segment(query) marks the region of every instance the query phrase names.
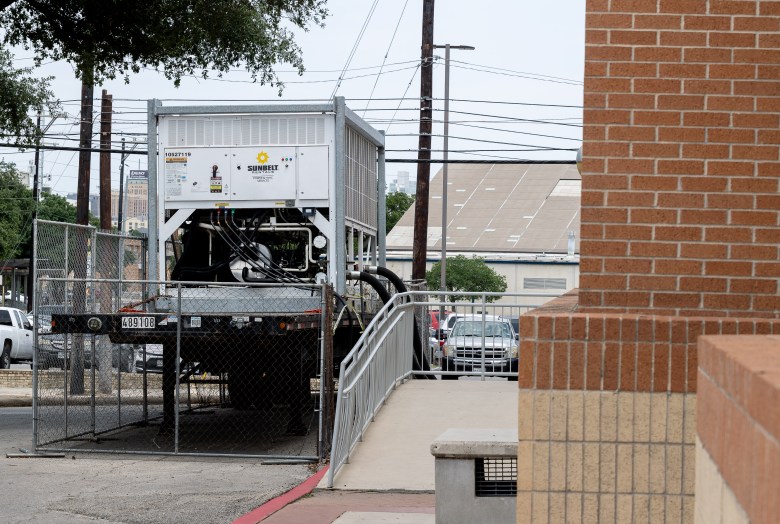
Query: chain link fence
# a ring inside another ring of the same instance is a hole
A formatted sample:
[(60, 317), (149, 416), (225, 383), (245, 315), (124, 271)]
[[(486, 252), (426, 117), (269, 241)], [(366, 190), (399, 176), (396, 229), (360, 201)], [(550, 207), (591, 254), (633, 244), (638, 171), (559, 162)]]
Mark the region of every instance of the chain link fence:
[(63, 224), (39, 223), (37, 229), (36, 313), (38, 323), (34, 369), (34, 441), (40, 450), (189, 454), (247, 456), (310, 461), (320, 460), (330, 447), (334, 390), (334, 360), (330, 324), (322, 321), (334, 308), (327, 286), (300, 284), (223, 284), (204, 287), (204, 283), (144, 281), (145, 239), (100, 233), (93, 229)]

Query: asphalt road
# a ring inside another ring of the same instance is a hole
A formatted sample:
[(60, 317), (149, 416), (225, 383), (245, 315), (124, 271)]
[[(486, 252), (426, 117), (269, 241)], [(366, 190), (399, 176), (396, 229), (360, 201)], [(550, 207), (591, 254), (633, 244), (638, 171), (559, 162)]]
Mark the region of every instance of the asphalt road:
[(206, 458), (79, 454), (58, 458), (8, 458), (7, 454), (18, 454), (22, 450), (32, 451), (32, 410), (28, 407), (0, 409), (0, 523), (54, 522), (64, 524), (99, 523), (228, 523), (300, 483), (312, 473), (308, 465), (267, 465), (256, 459)]

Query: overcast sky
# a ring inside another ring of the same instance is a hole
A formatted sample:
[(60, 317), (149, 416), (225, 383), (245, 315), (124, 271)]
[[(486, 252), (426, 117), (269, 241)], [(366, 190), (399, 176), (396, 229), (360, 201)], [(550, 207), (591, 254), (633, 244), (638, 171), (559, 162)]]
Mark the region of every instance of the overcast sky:
[[(435, 14), (434, 40), (437, 45), (471, 45), (475, 51), (452, 50), (450, 72), (450, 158), (495, 159), (575, 159), (572, 151), (526, 151), (535, 148), (577, 149), (581, 135), (585, 0), (550, 0), (542, 1), (496, 0), (480, 2), (461, 0), (437, 0)], [(286, 65), (277, 67), (286, 86), (281, 100), (275, 88), (253, 84), (245, 72), (238, 70), (220, 79), (184, 79), (179, 89), (157, 72), (147, 71), (133, 77), (129, 85), (118, 79), (95, 88), (96, 98), (104, 88), (113, 95), (114, 115), (114, 140), (145, 140), (146, 99), (159, 98), (165, 104), (267, 101), (328, 100), (334, 92), (347, 98), (347, 105), (375, 127), (387, 131), (387, 158), (416, 158), (419, 106), (419, 68), (421, 33), (422, 0), (330, 0), (324, 28), (315, 27), (297, 37), (307, 71), (301, 78)], [(46, 143), (77, 146), (80, 85), (68, 63), (49, 63), (36, 70), (37, 76), (54, 76), (53, 89), (68, 114), (51, 125)], [(44, 153), (43, 176), (58, 195), (76, 191), (77, 157), (76, 152), (52, 151)], [(443, 120), (444, 74), (444, 49), (437, 49), (433, 84), (435, 120)], [(26, 171), (33, 154), (2, 148), (0, 156)], [(434, 123), (433, 158), (441, 158), (442, 124)], [(416, 176), (415, 164), (387, 164), (388, 179), (401, 170)], [(31, 52), (15, 48), (16, 66), (32, 67)], [(112, 158), (112, 187), (119, 188), (119, 157)], [(130, 169), (146, 168), (146, 157), (133, 156), (126, 164)], [(98, 164), (96, 155), (92, 163), (91, 192), (97, 193)], [(432, 176), (440, 166), (431, 167)]]

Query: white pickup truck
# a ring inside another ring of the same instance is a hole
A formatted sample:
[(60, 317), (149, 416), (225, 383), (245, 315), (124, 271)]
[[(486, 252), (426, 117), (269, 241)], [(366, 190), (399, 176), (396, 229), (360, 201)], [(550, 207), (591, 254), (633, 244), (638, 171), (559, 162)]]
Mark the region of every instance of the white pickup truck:
[(23, 362), (32, 364), (34, 336), (33, 327), (23, 312), (17, 309), (8, 307), (0, 307), (0, 347), (0, 369), (8, 369), (12, 363)]

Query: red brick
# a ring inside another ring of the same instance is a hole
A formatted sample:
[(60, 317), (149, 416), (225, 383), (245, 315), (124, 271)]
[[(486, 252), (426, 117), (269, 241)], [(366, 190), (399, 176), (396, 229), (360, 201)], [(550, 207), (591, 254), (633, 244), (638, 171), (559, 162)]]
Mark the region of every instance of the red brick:
[[(743, 162), (725, 161), (711, 160), (707, 162), (707, 175), (718, 175), (733, 176), (737, 175), (744, 176), (753, 176), (755, 169), (755, 164), (751, 162)], [(721, 179), (725, 181), (727, 179)], [(725, 184), (723, 188), (725, 189)]]
[(668, 142), (704, 142), (706, 133), (704, 128), (676, 127), (662, 127), (658, 129), (658, 137), (659, 141)]
[(656, 343), (653, 348), (653, 360), (654, 366), (652, 390), (658, 392), (669, 391), (669, 363), (670, 345), (666, 343)]
[(637, 29), (682, 29), (682, 21), (681, 17), (674, 15), (635, 14), (633, 17), (633, 27)]
[(589, 177), (583, 181), (583, 186), (587, 186), (587, 190), (616, 190), (627, 189), (629, 181), (628, 177), (624, 175), (610, 175), (604, 174), (597, 177)]
[(709, 13), (713, 15), (721, 14), (728, 15), (755, 15), (757, 6), (755, 1), (731, 0), (711, 0), (710, 3)]
[(731, 224), (761, 226), (774, 226), (778, 225), (778, 211), (733, 211), (731, 214)]
[(685, 48), (684, 53), (684, 61), (688, 63), (702, 62), (703, 63), (732, 63), (732, 50), (728, 49), (715, 49), (707, 47), (703, 47), (701, 48)]
[(756, 47), (756, 34), (748, 32), (741, 33), (733, 32), (708, 32), (708, 40), (709, 46), (717, 48), (718, 47), (736, 48), (743, 47)]
[(756, 295), (753, 300), (754, 306), (756, 310), (767, 310), (777, 312), (780, 308), (780, 296), (764, 296)]
[(638, 62), (648, 61), (661, 63), (664, 62), (681, 62), (683, 54), (681, 48), (665, 47), (658, 47), (654, 46), (650, 47), (640, 47), (633, 47), (633, 59)]
[(704, 240), (708, 242), (752, 242), (752, 230), (749, 228), (727, 227), (707, 227), (705, 230), (705, 236)]
[[(733, 18), (733, 29), (736, 31), (775, 32), (780, 31), (780, 19), (765, 16), (753, 17), (740, 16)], [(728, 29), (728, 27), (724, 28), (716, 28), (719, 29)], [(729, 17), (721, 17), (729, 20)]]
[(610, 257), (619, 256), (628, 256), (628, 250), (625, 242), (603, 241), (594, 241), (585, 239), (581, 239), (581, 252), (590, 256), (606, 256)]
[(606, 30), (592, 29), (586, 27), (585, 34), (585, 41), (586, 45), (600, 44), (604, 44), (608, 43), (609, 39), (609, 31)]
[(652, 268), (652, 259), (643, 258), (613, 258), (603, 261), (603, 271), (615, 273), (636, 273), (643, 274), (650, 273)]
[(569, 358), (569, 379), (568, 388), (572, 390), (582, 390), (585, 386), (585, 343), (580, 341), (570, 341)]
[[(590, 390), (601, 389), (602, 373), (602, 364), (603, 342), (589, 342), (586, 344), (587, 360), (587, 382), (586, 387)], [(594, 338), (598, 341), (598, 337)]]
[(633, 123), (636, 125), (659, 125), (678, 126), (681, 122), (681, 114), (676, 111), (642, 111), (638, 110), (633, 112), (634, 118)]
[(620, 390), (625, 391), (637, 391), (636, 382), (637, 375), (636, 372), (637, 346), (636, 344), (624, 343), (620, 349)]
[(605, 197), (604, 199), (606, 193), (602, 191), (582, 191), (581, 198), (581, 206), (604, 206)]
[(751, 79), (757, 77), (757, 69), (755, 65), (737, 64), (711, 64), (708, 66), (709, 78), (714, 79)]
[(751, 296), (746, 294), (742, 295), (738, 295), (731, 293), (727, 294), (721, 293), (715, 294), (704, 294), (703, 306), (707, 308), (733, 311), (738, 310), (744, 311), (750, 309), (751, 305)]
[(647, 223), (656, 224), (660, 223), (664, 224), (677, 223), (678, 217), (677, 211), (672, 209), (631, 209), (630, 218), (632, 223)]
[(732, 51), (734, 58), (734, 63), (769, 64), (774, 66), (780, 58), (780, 51), (768, 49), (735, 49)]
[(780, 195), (776, 194), (771, 195), (756, 195), (756, 208), (763, 209), (780, 209)]
[(768, 34), (758, 34), (759, 42), (759, 47), (764, 48), (776, 48), (780, 47), (780, 39), (778, 35), (773, 33)]
[(625, 192), (609, 192), (607, 198), (607, 206), (614, 206), (637, 207), (649, 207), (654, 205), (655, 201), (655, 193), (644, 193), (629, 191)]
[(639, 78), (633, 79), (633, 92), (640, 93), (651, 93), (655, 94), (668, 93), (682, 93), (682, 84), (681, 80), (660, 78), (661, 79)]
[(661, 13), (692, 14), (703, 14), (707, 13), (707, 0), (660, 0), (659, 11)]
[(627, 124), (630, 122), (631, 116), (630, 112), (625, 110), (595, 109), (583, 109), (583, 120), (585, 125), (606, 124)]
[(778, 235), (778, 231), (774, 228), (763, 229), (755, 228), (755, 241), (758, 242), (769, 243), (776, 242)]
[(718, 275), (729, 276), (741, 276), (743, 277), (752, 275), (752, 263), (748, 262), (721, 260), (710, 260), (705, 262), (705, 274), (714, 276)]
[(623, 224), (627, 223), (628, 215), (627, 210), (623, 209), (597, 208), (584, 208), (582, 211), (582, 221), (585, 223), (591, 222), (612, 223), (618, 223)]
[(594, 13), (590, 12), (587, 16), (587, 27), (592, 28), (600, 28), (604, 29), (617, 28), (632, 28), (632, 14)]
[(755, 200), (754, 196), (749, 194), (734, 194), (728, 193), (726, 194), (716, 194), (708, 195), (707, 198), (708, 207), (718, 209), (753, 209)]
[(649, 77), (654, 78), (658, 76), (658, 68), (657, 64), (641, 62), (610, 62), (608, 68), (609, 76), (614, 77), (628, 77), (632, 78), (641, 77)]
[(569, 341), (561, 342), (555, 341), (553, 345), (552, 383), (552, 389), (563, 390), (568, 389), (569, 357)]
[(760, 80), (754, 81), (747, 80), (743, 81), (734, 81), (734, 88), (733, 93), (737, 95), (764, 96), (776, 96), (780, 95), (780, 81), (774, 81)]
[(634, 108), (647, 109), (655, 109), (655, 95), (626, 94), (624, 93), (612, 93), (608, 95), (608, 107), (612, 109)]
[(773, 80), (780, 77), (780, 66), (774, 65), (757, 65), (757, 78), (761, 80)]
[(657, 45), (658, 41), (658, 33), (654, 31), (622, 30), (611, 30), (609, 33), (609, 43), (613, 45), (621, 45), (640, 46)]
[(780, 130), (758, 130), (758, 138), (757, 142), (760, 144), (780, 144)]
[(693, 260), (683, 260), (665, 259), (659, 258), (654, 261), (655, 273), (661, 275), (702, 275), (703, 264), (699, 261)]
[(682, 277), (680, 280), (680, 289), (687, 291), (714, 292), (726, 292), (728, 289), (728, 279), (722, 278), (708, 277)]
[(780, 164), (775, 162), (765, 163), (760, 162), (756, 164), (757, 170), (757, 175), (761, 177), (780, 177)]
[(683, 158), (699, 158), (703, 159), (716, 158), (728, 158), (729, 154), (729, 145), (711, 144), (683, 144), (682, 151)]
[(732, 94), (732, 85), (731, 81), (721, 80), (693, 80), (685, 80), (683, 92), (687, 94), (714, 94), (727, 95)]
[[(608, 68), (608, 63), (604, 62), (586, 61), (584, 71), (585, 76), (589, 78), (598, 77), (604, 77), (608, 76), (607, 72)], [(586, 102), (587, 107), (594, 107), (592, 106)], [(596, 95), (603, 98), (605, 95)], [(603, 104), (599, 104), (599, 106), (603, 106)], [(592, 100), (588, 100), (589, 103)]]
[(728, 255), (728, 246), (721, 243), (717, 244), (707, 243), (682, 243), (680, 246), (680, 257), (682, 258), (717, 259), (725, 259)]
[(774, 179), (760, 178), (732, 178), (730, 182), (730, 189), (732, 192), (765, 193), (776, 193), (779, 187), (778, 180)]
[(680, 154), (680, 145), (675, 143), (634, 143), (631, 148), (633, 158), (634, 157), (667, 158), (678, 158)]
[(704, 195), (700, 193), (686, 193), (680, 192), (678, 193), (662, 193), (658, 194), (657, 202), (657, 206), (663, 208), (704, 208)]
[(677, 289), (677, 278), (670, 276), (642, 275), (630, 275), (629, 280), (629, 288), (637, 290), (651, 290), (649, 291), (661, 290), (668, 291)]
[(707, 129), (707, 141), (711, 143), (724, 143), (728, 144), (737, 143), (755, 143), (756, 139), (756, 131), (749, 129), (715, 128)]
[(731, 114), (726, 112), (713, 112), (708, 111), (704, 112), (683, 112), (683, 125), (698, 126), (728, 126), (731, 121)]
[(778, 284), (777, 280), (769, 279), (731, 279), (729, 285), (728, 291), (731, 293), (740, 294), (776, 294), (778, 290)]
[(687, 385), (687, 370), (686, 366), (687, 348), (685, 344), (676, 344), (672, 343), (670, 350), (670, 359), (671, 357), (669, 389), (672, 392), (685, 392)]
[(679, 186), (679, 177), (653, 175), (651, 176), (635, 176), (631, 177), (630, 186), (632, 190), (669, 191), (677, 190)]
[(728, 179), (708, 176), (691, 176), (687, 177), (681, 177), (680, 182), (681, 189), (685, 191), (706, 191), (708, 192), (721, 191), (725, 190), (728, 185)]
[[(587, 64), (589, 61), (608, 60), (606, 61), (617, 60), (630, 60), (632, 57), (632, 48), (625, 46), (612, 46), (606, 45), (600, 46), (586, 45), (585, 52), (585, 59)], [(588, 81), (586, 77), (586, 87)]]
[(519, 387), (524, 388), (534, 388), (533, 377), (534, 350), (535, 344), (533, 340), (522, 339), (520, 343), (519, 370)]
[(607, 132), (607, 137), (609, 140), (620, 141), (654, 141), (656, 138), (656, 128), (649, 126), (609, 126)]
[(762, 0), (760, 6), (759, 14), (763, 16), (780, 16), (780, 2), (766, 0)]
[(728, 16), (703, 16), (689, 15), (684, 17), (684, 28), (687, 30), (730, 30), (731, 28), (732, 18)]
[[(611, 0), (610, 9), (612, 12), (639, 13), (657, 13), (657, 3), (653, 1), (641, 0)], [(590, 4), (589, 6), (588, 5), (590, 11)]]
[(780, 116), (771, 114), (751, 113), (734, 113), (732, 118), (733, 126), (736, 127), (764, 128), (772, 128), (777, 127), (780, 123)]
[(584, 81), (584, 88), (586, 92), (603, 92), (607, 93), (620, 92), (630, 92), (631, 80), (626, 78), (598, 78), (586, 77)]
[(640, 257), (677, 257), (678, 248), (676, 243), (646, 242), (631, 242), (629, 250), (631, 256)]
[(739, 260), (752, 260), (756, 261), (761, 260), (778, 260), (778, 246), (759, 246), (759, 245), (743, 246), (735, 245), (731, 247), (731, 258)]
[[(682, 110), (692, 110), (703, 109), (705, 104), (705, 97), (702, 95), (671, 95), (661, 94), (657, 96), (657, 108), (663, 110), (669, 110), (673, 109)], [(662, 70), (664, 65), (662, 65)]]
[(663, 293), (657, 292), (653, 294), (653, 307), (692, 308), (700, 307), (701, 303), (701, 295), (698, 293)]
[(646, 174), (650, 174), (654, 172), (654, 163), (652, 160), (642, 159), (628, 159), (610, 158), (607, 163), (609, 172), (614, 173)]
[(767, 146), (748, 146), (734, 145), (732, 148), (732, 157), (736, 159), (776, 160), (780, 157), (780, 149), (777, 145)]
[(704, 225), (709, 224), (720, 225), (726, 223), (727, 211), (723, 210), (692, 210), (684, 209), (680, 211), (680, 224), (689, 224)]
[(659, 160), (657, 166), (657, 172), (662, 175), (669, 174), (704, 174), (704, 161), (690, 160)]
[(618, 390), (619, 384), (618, 382), (619, 378), (618, 373), (619, 369), (620, 345), (619, 343), (611, 342), (606, 342), (604, 345), (603, 356), (604, 365), (603, 366), (603, 389), (606, 391), (614, 391)]
[(627, 143), (613, 142), (589, 142), (587, 150), (587, 154), (592, 156), (603, 157), (626, 157), (629, 153), (629, 146)]
[(707, 46), (707, 32), (685, 31), (661, 31), (659, 40), (660, 46)]
[(673, 226), (663, 226), (659, 225), (654, 227), (654, 239), (662, 241), (666, 240), (683, 241), (700, 241), (703, 237), (703, 227), (687, 226), (681, 226), (677, 225)]
[(706, 78), (707, 69), (706, 65), (697, 63), (689, 64), (685, 63), (681, 64), (673, 63), (659, 64), (659, 76), (663, 78), (681, 78), (685, 79), (690, 78)]
[(553, 354), (552, 347), (552, 343), (547, 341), (538, 341), (536, 345), (535, 372), (535, 385), (537, 389), (550, 389), (551, 385), (551, 376), (552, 366), (551, 361)]
[(622, 291), (606, 291), (604, 294), (604, 301), (611, 305), (622, 307), (632, 307), (645, 308), (650, 306), (650, 293), (644, 292)]
[(716, 96), (710, 96), (707, 98), (706, 107), (707, 110), (722, 111), (753, 111), (755, 108), (755, 97)]

